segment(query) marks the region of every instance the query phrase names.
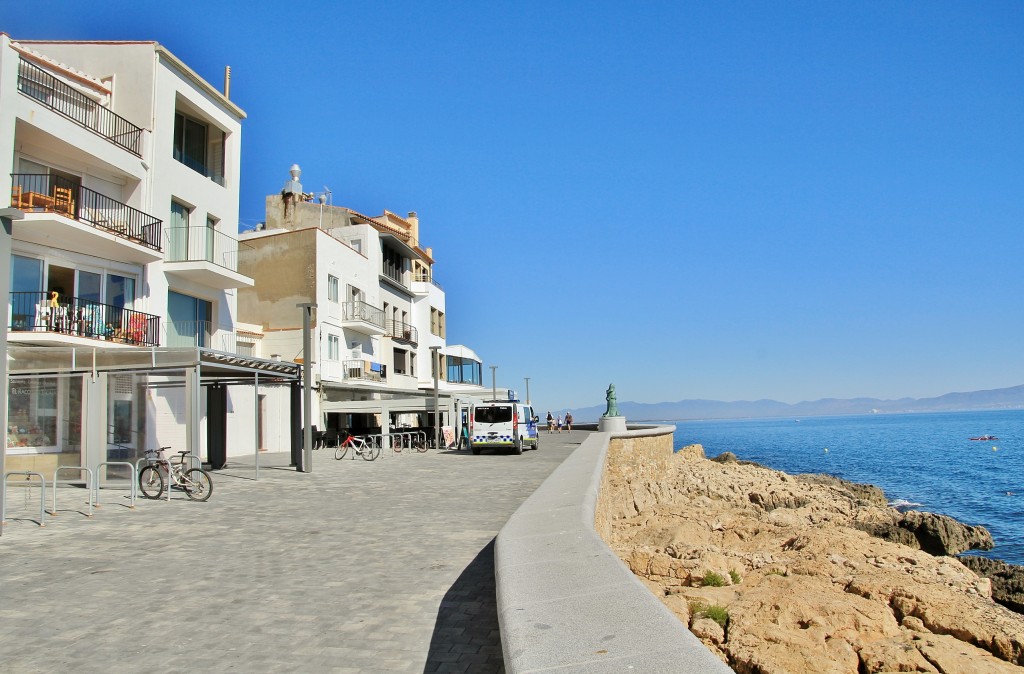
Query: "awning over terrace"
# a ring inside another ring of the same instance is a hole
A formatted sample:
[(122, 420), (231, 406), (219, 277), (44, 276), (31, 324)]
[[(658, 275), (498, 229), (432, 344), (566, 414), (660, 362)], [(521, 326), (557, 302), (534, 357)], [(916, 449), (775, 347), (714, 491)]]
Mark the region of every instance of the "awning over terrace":
[[(34, 347), (10, 345), (6, 356), (10, 380), (44, 377), (83, 377), (87, 380), (105, 379), (107, 375), (135, 373), (159, 376), (163, 383), (156, 386), (184, 387), (186, 402), (184, 418), (186, 449), (199, 457), (201, 448), (200, 429), (204, 413), (201, 409), (200, 392), (203, 386), (221, 387), (235, 385), (254, 386), (258, 398), (260, 385), (290, 385), (296, 392), (301, 376), (301, 366), (295, 363), (253, 357), (195, 347), (112, 349), (80, 347)], [(101, 436), (91, 441), (97, 448), (96, 453), (86, 450), (86, 455), (92, 458), (100, 455), (99, 447), (107, 445)], [(96, 416), (105, 414), (104, 406), (86, 405)], [(105, 419), (97, 418), (88, 425), (95, 428), (106, 428)], [(222, 416), (225, 410), (211, 407), (209, 421), (214, 422), (214, 416)], [(259, 444), (254, 442), (257, 476), (259, 468)], [(292, 425), (301, 424), (291, 409)], [(88, 396), (91, 387), (87, 387), (82, 396)], [(90, 458), (89, 463), (101, 460)]]

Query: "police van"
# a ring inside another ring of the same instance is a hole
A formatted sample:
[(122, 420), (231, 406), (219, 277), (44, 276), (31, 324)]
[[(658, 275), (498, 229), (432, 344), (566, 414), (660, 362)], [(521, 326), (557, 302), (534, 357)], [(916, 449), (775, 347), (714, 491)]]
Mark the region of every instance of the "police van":
[(539, 449), (538, 417), (534, 415), (532, 407), (515, 399), (480, 402), (473, 406), (470, 421), (469, 437), (471, 450), (474, 455), (479, 455), (482, 449), (511, 449), (517, 454), (522, 454), (524, 448)]

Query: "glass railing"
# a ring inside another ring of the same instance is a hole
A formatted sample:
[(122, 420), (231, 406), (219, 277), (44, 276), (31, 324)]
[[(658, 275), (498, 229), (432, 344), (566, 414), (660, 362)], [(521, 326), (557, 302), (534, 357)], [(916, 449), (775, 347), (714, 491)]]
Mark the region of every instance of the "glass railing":
[(166, 228), (166, 262), (206, 261), (234, 272), (238, 269), (239, 240), (211, 227), (195, 226)]

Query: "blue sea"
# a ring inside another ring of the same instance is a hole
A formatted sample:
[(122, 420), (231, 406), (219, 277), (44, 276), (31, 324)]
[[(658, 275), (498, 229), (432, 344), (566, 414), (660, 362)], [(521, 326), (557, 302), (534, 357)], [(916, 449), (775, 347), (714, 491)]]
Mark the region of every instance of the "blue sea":
[[(996, 548), (984, 555), (1024, 566), (1024, 410), (972, 412), (901, 414), (773, 419), (693, 421), (676, 422), (675, 448), (694, 443), (702, 444), (708, 458), (731, 450), (737, 457), (790, 473), (826, 473), (855, 482), (875, 484), (883, 489), (892, 504), (948, 515), (968, 524), (986, 526), (995, 540)], [(998, 441), (972, 441), (968, 438), (986, 435), (998, 436)]]

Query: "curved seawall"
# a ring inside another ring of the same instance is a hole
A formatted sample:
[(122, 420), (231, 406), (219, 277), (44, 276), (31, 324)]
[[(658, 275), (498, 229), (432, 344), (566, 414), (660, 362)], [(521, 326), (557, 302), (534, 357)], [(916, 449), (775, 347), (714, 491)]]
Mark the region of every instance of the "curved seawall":
[(712, 673), (733, 671), (715, 656), (644, 586), (604, 542), (595, 529), (607, 454), (611, 442), (636, 447), (638, 454), (671, 455), (673, 427), (650, 427), (613, 434), (593, 432), (542, 484), (513, 515), (498, 534), (495, 547), (495, 566), (497, 605), (506, 671), (517, 674), (557, 668), (561, 672), (589, 672), (633, 670), (637, 672)]

